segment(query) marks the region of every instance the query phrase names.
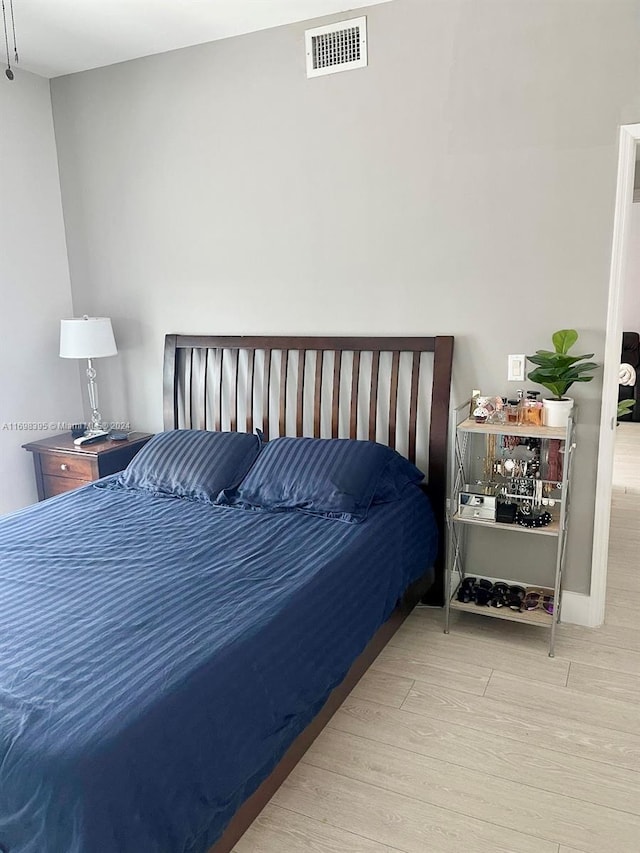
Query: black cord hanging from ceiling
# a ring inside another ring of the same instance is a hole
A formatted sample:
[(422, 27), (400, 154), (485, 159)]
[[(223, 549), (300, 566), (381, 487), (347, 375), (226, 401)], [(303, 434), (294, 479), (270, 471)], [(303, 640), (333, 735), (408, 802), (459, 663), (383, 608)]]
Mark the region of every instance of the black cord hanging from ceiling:
[[(11, 66), (11, 61), (9, 45), (9, 31), (7, 23), (7, 17), (5, 0), (1, 0), (4, 35), (7, 63), (7, 67), (5, 70), (5, 74), (8, 80), (12, 81), (14, 78), (14, 72)], [(19, 63), (19, 56), (17, 46), (13, 0), (9, 0), (11, 27), (13, 42), (13, 52), (15, 65)]]
[(14, 60), (17, 65), (19, 62), (19, 57), (17, 47), (16, 35), (15, 24), (15, 19), (13, 5), (13, 0), (10, 0), (10, 10), (12, 30), (13, 38)]

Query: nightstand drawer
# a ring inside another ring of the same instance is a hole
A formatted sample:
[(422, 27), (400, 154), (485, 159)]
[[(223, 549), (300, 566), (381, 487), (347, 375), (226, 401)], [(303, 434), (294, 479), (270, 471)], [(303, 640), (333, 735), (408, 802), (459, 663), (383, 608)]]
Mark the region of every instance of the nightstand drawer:
[(44, 498), (48, 498), (87, 485), (91, 480), (76, 479), (68, 477), (49, 476), (45, 475), (43, 478)]
[(50, 475), (59, 478), (66, 478), (87, 480), (88, 481), (94, 478), (93, 472), (92, 459), (72, 454), (42, 454), (41, 458), (42, 470), (44, 476)]

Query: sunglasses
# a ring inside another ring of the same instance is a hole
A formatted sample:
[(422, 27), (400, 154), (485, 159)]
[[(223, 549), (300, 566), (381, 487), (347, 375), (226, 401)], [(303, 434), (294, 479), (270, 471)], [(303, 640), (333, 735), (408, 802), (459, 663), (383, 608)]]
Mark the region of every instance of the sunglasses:
[(522, 604), (523, 608), (527, 611), (534, 611), (540, 609), (551, 615), (554, 613), (554, 596), (547, 591), (540, 589), (527, 589)]

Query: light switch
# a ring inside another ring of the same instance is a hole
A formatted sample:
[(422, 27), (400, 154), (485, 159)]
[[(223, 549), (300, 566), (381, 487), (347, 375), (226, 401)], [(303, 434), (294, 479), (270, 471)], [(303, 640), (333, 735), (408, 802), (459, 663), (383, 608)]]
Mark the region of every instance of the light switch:
[(524, 382), (526, 378), (525, 374), (526, 364), (526, 355), (522, 354), (510, 354), (508, 357), (508, 381), (513, 381)]

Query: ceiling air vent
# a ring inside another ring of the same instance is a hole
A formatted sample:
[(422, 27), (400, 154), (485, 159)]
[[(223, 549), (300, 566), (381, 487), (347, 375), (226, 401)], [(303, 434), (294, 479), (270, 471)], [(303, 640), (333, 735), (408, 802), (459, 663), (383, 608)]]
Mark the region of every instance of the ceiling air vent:
[(308, 30), (305, 34), (307, 69), (307, 77), (314, 77), (367, 66), (366, 17), (362, 17)]

